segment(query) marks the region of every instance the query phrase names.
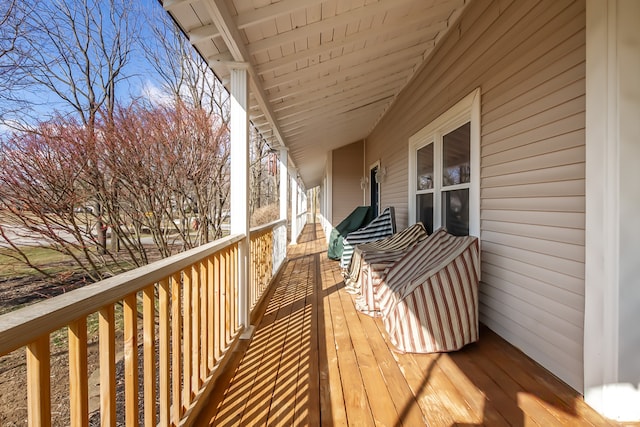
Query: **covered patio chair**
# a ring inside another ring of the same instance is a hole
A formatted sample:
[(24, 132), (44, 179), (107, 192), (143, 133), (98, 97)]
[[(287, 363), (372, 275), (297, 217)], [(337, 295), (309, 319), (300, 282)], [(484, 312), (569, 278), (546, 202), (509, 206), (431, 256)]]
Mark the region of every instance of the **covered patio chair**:
[(364, 313), (373, 316), (377, 315), (377, 305), (375, 301), (375, 294), (380, 282), (384, 277), (389, 268), (410, 248), (421, 241), (426, 239), (428, 235), (422, 223), (417, 223), (387, 238), (373, 242), (359, 245), (355, 249), (350, 266), (343, 274), (348, 293), (363, 294), (356, 302), (356, 307)]
[(343, 242), (343, 251), (340, 264), (341, 268), (347, 269), (351, 262), (355, 247), (358, 245), (379, 240), (390, 236), (395, 233), (395, 211), (393, 207), (387, 207), (379, 216), (374, 219), (367, 225), (359, 229), (348, 234)]
[(341, 258), (343, 251), (343, 239), (350, 233), (369, 224), (373, 218), (372, 208), (369, 206), (358, 206), (342, 221), (331, 231), (328, 246), (327, 255), (329, 259), (338, 260)]
[(393, 345), (402, 352), (432, 353), (457, 350), (470, 343), (477, 341), (479, 333), (478, 324), (478, 289), (480, 273), (479, 247), (477, 237), (468, 236), (452, 236), (443, 229), (439, 229), (426, 239), (413, 247), (396, 263), (389, 270), (380, 286), (379, 297), (380, 310), (385, 328)]

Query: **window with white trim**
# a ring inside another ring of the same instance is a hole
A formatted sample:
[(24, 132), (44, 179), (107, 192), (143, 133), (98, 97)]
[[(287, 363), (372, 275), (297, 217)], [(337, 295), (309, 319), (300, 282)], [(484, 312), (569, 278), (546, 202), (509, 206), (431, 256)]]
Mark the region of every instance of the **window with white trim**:
[(477, 89), (409, 139), (409, 211), (411, 223), (421, 221), (430, 233), (443, 225), (451, 234), (479, 236), (480, 220), (479, 175), (480, 163), (480, 90)]

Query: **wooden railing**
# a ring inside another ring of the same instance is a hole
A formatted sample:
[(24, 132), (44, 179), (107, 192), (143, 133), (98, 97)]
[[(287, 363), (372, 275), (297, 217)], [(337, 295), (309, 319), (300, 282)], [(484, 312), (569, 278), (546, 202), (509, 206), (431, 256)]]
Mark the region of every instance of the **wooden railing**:
[(281, 266), (286, 257), (286, 220), (281, 220), (259, 227), (253, 228), (250, 233), (250, 252), (251, 256), (250, 269), (249, 304), (250, 309), (253, 309), (263, 295), (271, 281)]
[[(240, 328), (238, 322), (238, 255), (244, 236), (236, 234), (197, 248), (25, 308), (0, 316), (0, 357), (24, 346), (27, 360), (27, 397), (29, 426), (51, 426), (51, 366), (50, 335), (61, 328), (68, 328), (69, 393), (70, 411), (69, 426), (83, 426), (89, 423), (89, 376), (87, 359), (90, 342), (87, 331), (88, 323), (97, 316), (98, 330), (100, 415), (101, 425), (116, 426), (116, 411), (123, 411), (126, 426), (137, 426), (141, 417), (146, 425), (189, 425), (199, 408), (225, 355), (238, 339)], [(287, 239), (279, 236), (285, 222), (276, 222), (251, 232), (250, 270), (254, 277), (250, 282), (250, 308), (263, 294), (284, 257), (273, 253), (282, 250), (276, 246)], [(116, 347), (122, 348), (124, 369), (124, 408), (116, 406)]]
[[(303, 229), (307, 222), (307, 220), (308, 214), (306, 210), (305, 212), (299, 213), (296, 218), (297, 224), (298, 235), (302, 232)], [(296, 236), (296, 238), (299, 237), (299, 236)]]
[(322, 214), (318, 214), (317, 219), (321, 226), (324, 232), (325, 238), (328, 244), (329, 240), (333, 226), (332, 226), (330, 221)]

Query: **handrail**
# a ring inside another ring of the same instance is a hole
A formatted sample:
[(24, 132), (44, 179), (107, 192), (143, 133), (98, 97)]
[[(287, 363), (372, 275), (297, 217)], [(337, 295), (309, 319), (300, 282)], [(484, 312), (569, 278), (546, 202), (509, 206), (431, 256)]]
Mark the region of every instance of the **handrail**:
[(266, 229), (272, 229), (280, 225), (286, 225), (288, 220), (284, 219), (278, 219), (266, 224), (258, 226), (252, 227), (250, 230), (250, 234), (257, 233)]
[(244, 235), (232, 235), (135, 269), (103, 280), (21, 309), (0, 316), (0, 355), (6, 354), (29, 343), (44, 333), (49, 333), (67, 325), (75, 319), (95, 312), (103, 306), (117, 302), (130, 293), (140, 291), (146, 286), (185, 268), (202, 259), (242, 240)]
[[(87, 327), (89, 318), (97, 312), (100, 388), (100, 416), (102, 425), (115, 425), (116, 409), (116, 336), (123, 349), (126, 425), (137, 425), (139, 415), (138, 394), (143, 393), (145, 424), (190, 425), (212, 386), (212, 379), (239, 338), (238, 310), (239, 262), (240, 247), (245, 244), (246, 235), (232, 235), (202, 246), (1, 316), (0, 321), (0, 357), (24, 346), (27, 354), (27, 377), (28, 413), (30, 425), (51, 425), (51, 365), (50, 334), (64, 327), (68, 328), (70, 426), (88, 425), (89, 401), (87, 357), (89, 345)], [(251, 270), (249, 288), (249, 305), (252, 310), (265, 293), (286, 256), (286, 220), (279, 220), (250, 230), (249, 266)], [(138, 347), (142, 347), (142, 370), (138, 366)], [(121, 313), (120, 320), (116, 320), (116, 312)], [(156, 396), (156, 380), (160, 386)], [(139, 391), (139, 381), (145, 386)]]

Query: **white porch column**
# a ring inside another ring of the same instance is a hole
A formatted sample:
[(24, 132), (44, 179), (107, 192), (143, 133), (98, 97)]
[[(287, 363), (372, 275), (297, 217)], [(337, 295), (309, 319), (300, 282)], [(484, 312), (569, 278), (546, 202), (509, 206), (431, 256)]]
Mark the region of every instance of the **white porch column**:
[(249, 93), (249, 78), (246, 68), (230, 69), (231, 97), (230, 124), (231, 148), (231, 185), (230, 198), (231, 234), (243, 234), (247, 237), (240, 243), (238, 265), (238, 323), (246, 329), (242, 337), (249, 338), (251, 334), (249, 310), (249, 297), (248, 293), (249, 273), (249, 193), (248, 189), (249, 183), (249, 119), (248, 115)]
[(297, 242), (298, 229), (297, 222), (297, 215), (298, 197), (298, 193), (297, 176), (291, 175), (291, 230), (291, 240), (290, 244), (296, 244)]
[(279, 157), (280, 169), (280, 189), (279, 193), (280, 201), (280, 219), (287, 219), (288, 203), (288, 191), (287, 193), (288, 185), (288, 150), (285, 148), (281, 148)]
[(640, 421), (640, 277), (640, 192), (638, 188), (640, 180), (640, 84), (638, 77), (640, 73), (640, 2), (633, 0), (587, 0), (586, 53), (586, 231), (585, 258), (584, 391), (586, 402), (607, 417), (622, 421)]
[[(324, 208), (325, 210), (324, 215), (329, 224), (333, 224), (333, 169), (332, 165), (333, 157), (330, 152), (326, 160), (326, 172), (325, 199)], [(329, 235), (330, 229), (325, 231), (327, 240), (329, 239)]]

